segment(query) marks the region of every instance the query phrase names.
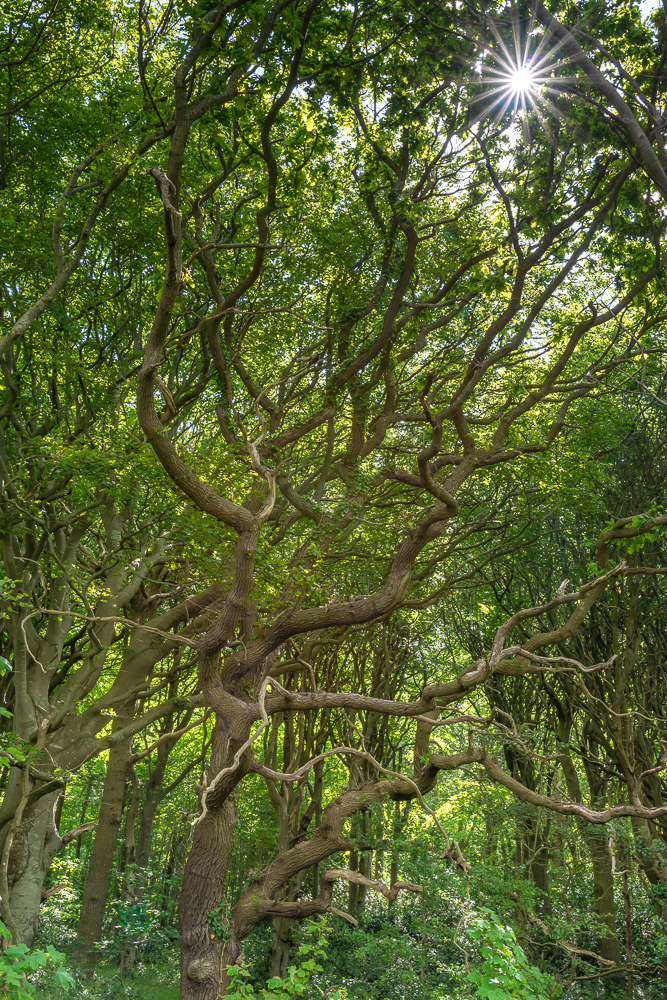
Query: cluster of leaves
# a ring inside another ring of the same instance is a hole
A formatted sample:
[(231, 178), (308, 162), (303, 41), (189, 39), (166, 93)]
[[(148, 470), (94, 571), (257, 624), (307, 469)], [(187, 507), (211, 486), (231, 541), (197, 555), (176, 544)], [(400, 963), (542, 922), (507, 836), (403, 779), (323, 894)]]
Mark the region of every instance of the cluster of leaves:
[(481, 1000), (556, 1000), (560, 993), (560, 988), (552, 976), (543, 973), (535, 966), (530, 964), (511, 927), (503, 924), (499, 917), (492, 910), (485, 908), (474, 916), (467, 930), (467, 935), (476, 945), (482, 960), (480, 968), (471, 970), (469, 975), (477, 990), (477, 997)]
[(75, 983), (74, 979), (64, 966), (65, 955), (59, 952), (51, 945), (47, 945), (45, 949), (31, 948), (22, 943), (11, 945), (9, 930), (0, 920), (0, 936), (3, 946), (0, 950), (0, 992), (15, 1000), (32, 1000), (28, 980), (34, 978), (37, 973), (44, 972), (52, 973), (55, 983), (67, 992)]
[[(227, 994), (228, 1000), (286, 1000), (290, 998), (304, 996), (314, 975), (324, 969), (318, 961), (327, 957), (323, 947), (326, 943), (326, 938), (322, 937), (318, 945), (310, 944), (302, 944), (299, 949), (300, 962), (296, 965), (289, 965), (285, 978), (273, 977), (269, 979), (265, 988), (257, 990), (250, 981), (251, 973), (247, 966), (230, 966), (227, 971), (230, 981), (230, 987)], [(325, 994), (332, 1000), (346, 1000), (347, 992), (343, 987), (334, 987)]]

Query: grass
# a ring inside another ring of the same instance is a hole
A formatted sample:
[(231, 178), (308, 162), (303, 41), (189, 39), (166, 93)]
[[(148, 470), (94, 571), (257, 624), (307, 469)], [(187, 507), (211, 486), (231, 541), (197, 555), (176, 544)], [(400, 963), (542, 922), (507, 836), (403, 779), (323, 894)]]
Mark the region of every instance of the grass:
[(91, 979), (86, 972), (76, 968), (73, 963), (68, 962), (68, 970), (76, 977), (76, 986), (70, 989), (69, 994), (45, 979), (37, 982), (34, 987), (35, 1000), (64, 1000), (68, 997), (90, 1000), (153, 1000), (178, 1000), (179, 994), (178, 973), (174, 963), (155, 965), (138, 965), (132, 978), (124, 974), (122, 983), (119, 965), (101, 961), (94, 967), (94, 974)]

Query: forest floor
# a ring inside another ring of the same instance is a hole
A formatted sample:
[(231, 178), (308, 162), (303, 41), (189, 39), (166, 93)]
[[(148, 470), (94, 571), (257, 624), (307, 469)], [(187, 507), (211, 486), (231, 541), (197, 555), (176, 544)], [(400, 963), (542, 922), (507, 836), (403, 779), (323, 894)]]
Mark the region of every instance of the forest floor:
[[(178, 971), (173, 962), (156, 965), (140, 965), (132, 977), (125, 975), (121, 981), (119, 965), (102, 962), (96, 967), (94, 978), (89, 979), (77, 973), (70, 962), (67, 970), (75, 974), (77, 981), (76, 986), (70, 990), (69, 997), (93, 1000), (119, 1000), (126, 998), (133, 1000), (179, 1000), (179, 982)], [(61, 988), (47, 981), (35, 986), (35, 1000), (65, 1000), (66, 996)]]

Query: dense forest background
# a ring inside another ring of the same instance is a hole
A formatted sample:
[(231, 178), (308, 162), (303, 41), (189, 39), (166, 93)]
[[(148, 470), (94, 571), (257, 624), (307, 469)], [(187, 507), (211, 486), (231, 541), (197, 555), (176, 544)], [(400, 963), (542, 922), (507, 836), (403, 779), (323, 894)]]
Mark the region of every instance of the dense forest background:
[(667, 4), (620, 0), (277, 0), (3, 0), (0, 4), (0, 793), (0, 993), (9, 996), (211, 1000), (261, 997), (352, 1000), (590, 1000), (664, 997), (667, 989), (667, 559), (667, 150)]

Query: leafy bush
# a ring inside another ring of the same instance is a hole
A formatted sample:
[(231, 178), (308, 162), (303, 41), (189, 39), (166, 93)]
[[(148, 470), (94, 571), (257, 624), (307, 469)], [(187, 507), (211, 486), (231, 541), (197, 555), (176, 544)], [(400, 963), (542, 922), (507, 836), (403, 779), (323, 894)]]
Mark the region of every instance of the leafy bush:
[[(230, 966), (227, 971), (230, 978), (230, 990), (227, 1000), (283, 1000), (304, 995), (314, 974), (324, 970), (317, 960), (326, 958), (326, 954), (319, 945), (302, 944), (299, 949), (299, 955), (302, 959), (299, 965), (289, 966), (285, 979), (274, 977), (267, 982), (267, 987), (257, 991), (249, 979), (251, 974), (247, 966)], [(331, 1000), (346, 1000), (347, 994), (345, 990), (338, 987), (334, 987), (325, 994)], [(321, 939), (321, 943), (325, 943), (325, 939)]]
[(31, 995), (28, 991), (28, 978), (43, 970), (52, 972), (56, 983), (66, 991), (74, 984), (74, 979), (65, 969), (63, 964), (65, 956), (50, 945), (43, 951), (39, 949), (30, 949), (26, 944), (10, 944), (10, 935), (6, 926), (0, 920), (0, 937), (5, 939), (5, 947), (0, 952), (0, 993), (16, 1000), (31, 1000)]
[(467, 930), (467, 936), (474, 941), (482, 959), (481, 968), (469, 972), (469, 978), (477, 986), (477, 997), (486, 1000), (555, 1000), (561, 990), (552, 976), (541, 973), (537, 967), (530, 965), (511, 928), (502, 924), (499, 917), (491, 909), (483, 908), (473, 920)]

